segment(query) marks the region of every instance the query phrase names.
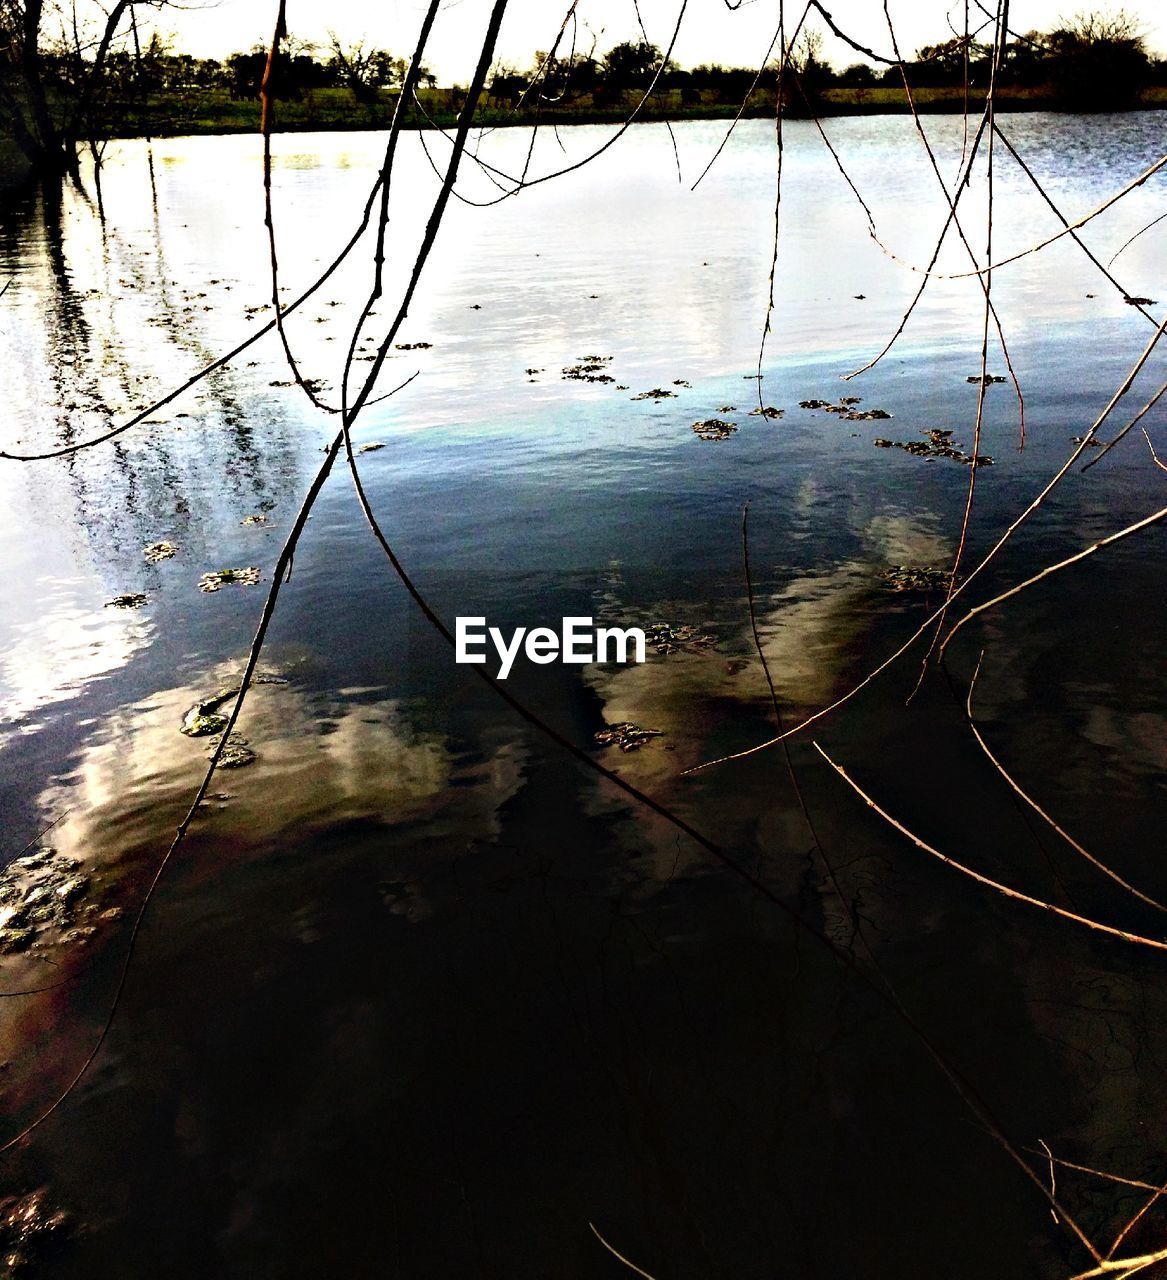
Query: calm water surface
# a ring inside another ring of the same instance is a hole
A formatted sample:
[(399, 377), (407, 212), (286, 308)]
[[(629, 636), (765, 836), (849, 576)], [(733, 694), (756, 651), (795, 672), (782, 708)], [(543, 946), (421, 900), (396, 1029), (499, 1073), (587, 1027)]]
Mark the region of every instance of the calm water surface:
[[(339, 469), (314, 511), (260, 665), (283, 681), (254, 688), (241, 722), (257, 763), (224, 773), (151, 904), (114, 1030), (85, 1081), (3, 1168), (10, 1195), (43, 1187), (74, 1225), (40, 1271), (65, 1277), (622, 1276), (588, 1225), (656, 1277), (1056, 1277), (1087, 1266), (1084, 1254), (891, 1009), (773, 903), (544, 741), (455, 663), (388, 569)], [(972, 449), (984, 305), (975, 279), (934, 280), (900, 342), (870, 373), (840, 382), (884, 347), (916, 289), (946, 205), (908, 120), (832, 120), (827, 127), (883, 244), (810, 123), (788, 125), (775, 308), (757, 385), (774, 209), (773, 125), (748, 122), (694, 192), (723, 125), (675, 126), (683, 182), (665, 128), (640, 125), (589, 167), (489, 207), (455, 202), (399, 341), (379, 386), (415, 380), (359, 419), (362, 476), (393, 545), (442, 616), (481, 615), (506, 630), (587, 614), (607, 623), (692, 625), (717, 640), (628, 667), (517, 666), (509, 687), (585, 749), (602, 726), (628, 720), (663, 733), (642, 751), (600, 757), (722, 843), (812, 928), (859, 956), (850, 911), (911, 1015), (1016, 1144), (1152, 1183), (1163, 1180), (1163, 961), (982, 891), (887, 828), (797, 737), (791, 762), (846, 907), (817, 853), (780, 752), (682, 778), (685, 767), (770, 737), (773, 711), (749, 628), (740, 521), (747, 500), (758, 625), (785, 716), (799, 718), (831, 702), (910, 636), (936, 598), (891, 592), (878, 575), (890, 566), (952, 563), (970, 470), (872, 444), (944, 429)], [(208, 741), (179, 734), (183, 713), (241, 672), (276, 555), (336, 422), (307, 405), (270, 336), (116, 441), (63, 460), (0, 466), (0, 797), (4, 862), (38, 836), (83, 865), (89, 935), (4, 957), (4, 990), (67, 983), (2, 1004), (6, 1133), (35, 1116), (83, 1062), (110, 1004), (135, 907), (205, 769)], [(1067, 830), (1150, 896), (1166, 897), (1163, 534), (1154, 527), (976, 620), (906, 708), (923, 653), (909, 657), (815, 729), (824, 747), (907, 826), (948, 854), (1041, 899), (1158, 937), (1162, 918), (1099, 875), (1017, 802), (968, 733), (962, 699), (982, 648), (977, 716), (998, 757)], [(1, 222), (0, 372), (6, 449), (41, 449), (86, 438), (148, 404), (264, 323), (270, 287), (256, 140), (206, 137), (111, 147), (99, 188), (32, 197)], [(988, 387), (968, 555), (975, 563), (1068, 455), (1155, 331), (1068, 238), (993, 274), (993, 292), (1025, 398), (1026, 448), (1011, 385)], [(376, 135), (301, 135), (278, 140), (275, 191), (284, 286), (298, 292), (351, 234), (381, 156)], [(1166, 480), (1135, 431), (1101, 465), (1072, 474), (969, 593), (981, 600), (1160, 507)], [(1161, 116), (1007, 118), (1005, 129), (1068, 217), (1081, 216), (1159, 157)], [(366, 246), (289, 323), (305, 368), (333, 401), (372, 252)], [(992, 252), (1000, 260), (1060, 228), (1025, 176), (998, 152)], [(419, 138), (408, 137), (394, 186), (390, 276), (399, 288), (436, 186)], [(1058, 1189), (1086, 1229), (1109, 1244), (1141, 1193), (1062, 1170)], [(1162, 207), (1160, 174), (1081, 233), (1103, 264)], [(1111, 268), (1128, 294), (1167, 299), (1160, 228), (1125, 248)], [(538, 139), (535, 173), (581, 157), (610, 133), (583, 126)], [(512, 129), (483, 139), (481, 156), (506, 173), (521, 169), (531, 137)], [(929, 121), (947, 182), (959, 168), (961, 122)], [(892, 418), (849, 421), (798, 402), (845, 395)], [(1157, 352), (1115, 415), (1121, 426), (1164, 380)], [(263, 584), (199, 592), (203, 572), (254, 565)], [(970, 245), (983, 256), (986, 211), (979, 183), (961, 206)], [(614, 382), (565, 381), (561, 371), (594, 354)], [(689, 429), (712, 416), (741, 428), (715, 444)], [(498, 197), (488, 174), (466, 171), (467, 202)], [(1163, 1223), (1150, 1214), (1133, 1249), (1160, 1247)], [(936, 270), (969, 270), (957, 239)], [(180, 549), (159, 565), (141, 553), (159, 539)], [(1167, 457), (1161, 407), (1143, 422)], [(105, 606), (128, 591), (149, 597), (136, 611)]]

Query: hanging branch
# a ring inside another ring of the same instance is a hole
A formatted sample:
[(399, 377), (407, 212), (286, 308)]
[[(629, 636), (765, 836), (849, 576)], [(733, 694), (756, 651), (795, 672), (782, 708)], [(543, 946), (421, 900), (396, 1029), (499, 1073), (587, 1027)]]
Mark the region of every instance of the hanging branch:
[(951, 628), (940, 649), (941, 658), (954, 637), (972, 618), (1012, 598), (1033, 585), (1064, 569), (1069, 567), (1094, 554), (1167, 518), (1167, 506), (1137, 522), (1092, 544), (1088, 547), (1057, 563), (1049, 566), (1007, 591), (971, 609)]
[(977, 883), (998, 893), (1010, 900), (1020, 902), (1105, 935), (1136, 945), (1167, 953), (1167, 941), (1148, 937), (1105, 924), (1012, 888), (983, 874), (934, 848), (916, 835), (884, 809), (845, 772), (829, 755), (816, 740), (812, 744), (827, 763), (875, 813), (922, 851)]
[(1083, 858), (1110, 879), (1138, 899), (1157, 910), (1167, 912), (1167, 906), (1137, 889), (1087, 850), (1058, 824), (1012, 777), (989, 747), (975, 721), (973, 711), (973, 695), (984, 657), (982, 650), (969, 685), (965, 707), (967, 723), (975, 739), (990, 762), (1015, 794), (1052, 828), (1054, 832)]

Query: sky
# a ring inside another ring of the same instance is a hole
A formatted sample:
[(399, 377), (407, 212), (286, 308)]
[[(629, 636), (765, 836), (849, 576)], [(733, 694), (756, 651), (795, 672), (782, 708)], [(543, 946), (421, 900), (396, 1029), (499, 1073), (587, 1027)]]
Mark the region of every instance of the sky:
[[(745, 0), (732, 12), (724, 0), (688, 0), (672, 59), (682, 67), (707, 62), (749, 66), (760, 62), (777, 24), (778, 0)], [(425, 3), (417, 0), (287, 0), (290, 34), (315, 44), (326, 45), (331, 30), (346, 44), (362, 41), (407, 57), (412, 51)], [(174, 36), (177, 50), (216, 58), (270, 40), (277, 0), (183, 0), (183, 9), (167, 8), (154, 19), (160, 30)], [(491, 6), (490, 0), (445, 0), (425, 59), (442, 84), (468, 81)], [(532, 52), (550, 48), (569, 0), (510, 0), (498, 48), (498, 60), (523, 70), (531, 65)], [(950, 36), (948, 22), (963, 31), (965, 0), (889, 0), (903, 56)], [(622, 40), (640, 38), (634, 0), (580, 0), (581, 43), (588, 48), (594, 32), (600, 54)], [(837, 24), (859, 42), (882, 53), (891, 54), (882, 0), (825, 0)], [(1113, 12), (1116, 6), (1084, 0), (1012, 0), (1010, 26), (1016, 31), (1047, 30), (1082, 10)], [(1129, 0), (1122, 8), (1140, 22), (1151, 49), (1159, 56), (1167, 55), (1167, 7), (1162, 0)], [(666, 48), (683, 0), (638, 0), (649, 40)], [(858, 59), (852, 51), (831, 36), (823, 47), (827, 58), (841, 68)], [(795, 19), (802, 11), (801, 0), (786, 0), (787, 13)], [(975, 23), (978, 0), (969, 0)]]

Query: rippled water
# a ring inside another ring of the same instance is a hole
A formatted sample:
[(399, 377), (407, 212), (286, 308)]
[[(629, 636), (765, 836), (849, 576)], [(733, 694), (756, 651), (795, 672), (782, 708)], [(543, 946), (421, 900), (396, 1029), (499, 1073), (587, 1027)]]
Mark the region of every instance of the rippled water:
[[(543, 741), (455, 663), (384, 563), (339, 469), (315, 509), (260, 666), (287, 681), (254, 688), (241, 725), (259, 760), (223, 774), (151, 905), (114, 1031), (86, 1080), (6, 1169), (14, 1194), (43, 1185), (78, 1225), (48, 1273), (65, 1276), (623, 1275), (588, 1224), (655, 1276), (922, 1274), (1060, 1276), (1086, 1259), (967, 1105), (973, 1089), (1014, 1143), (1139, 1179), (1162, 1179), (1159, 960), (984, 891), (915, 848), (870, 813), (800, 737), (791, 760), (835, 882), (820, 861), (780, 752), (682, 778), (684, 768), (772, 736), (770, 698), (752, 640), (742, 567), (741, 510), (748, 500), (758, 626), (785, 716), (800, 718), (837, 698), (911, 634), (928, 605), (882, 584), (886, 567), (952, 562), (970, 471), (872, 444), (941, 428), (972, 449), (983, 313), (975, 279), (935, 279), (901, 340), (873, 371), (839, 382), (883, 348), (915, 290), (946, 205), (908, 120), (870, 117), (826, 125), (876, 231), (809, 122), (787, 125), (775, 307), (757, 386), (775, 208), (773, 125), (748, 121), (694, 192), (723, 125), (686, 124), (637, 127), (588, 167), (487, 208), (454, 203), (408, 319), (381, 385), (415, 380), (359, 419), (362, 477), (395, 548), (441, 616), (482, 615), (504, 630), (588, 614), (608, 623), (693, 625), (717, 640), (628, 667), (518, 666), (508, 686), (582, 748), (603, 725), (628, 720), (663, 733), (642, 751), (600, 757), (715, 838), (806, 923), (847, 950), (856, 944), (836, 882), (917, 1026), (972, 1084), (962, 1101), (915, 1034), (773, 902)], [(239, 675), (277, 553), (336, 421), (310, 409), (270, 336), (114, 442), (64, 460), (0, 466), (0, 528), (10, 589), (0, 597), (0, 777), (6, 858), (56, 819), (49, 841), (90, 875), (92, 937), (5, 957), (4, 989), (71, 981), (3, 1008), (9, 1127), (33, 1117), (82, 1063), (111, 998), (134, 907), (205, 769), (208, 741), (177, 732), (185, 711)], [(1017, 778), (1084, 845), (1153, 897), (1167, 895), (1161, 855), (1167, 737), (1160, 530), (1152, 528), (976, 620), (908, 707), (919, 651), (815, 728), (824, 747), (891, 813), (946, 853), (1039, 898), (1158, 937), (1158, 915), (1115, 889), (1019, 804), (968, 733), (962, 699), (982, 648), (976, 710), (987, 740)], [(206, 137), (112, 147), (98, 187), (32, 198), (0, 224), (7, 292), (0, 300), (4, 448), (32, 452), (88, 437), (154, 400), (264, 322), (270, 287), (256, 140)], [(1027, 506), (1120, 384), (1155, 328), (1067, 238), (994, 274), (993, 292), (1025, 398), (1026, 448), (1011, 385), (988, 387), (969, 563)], [(350, 235), (381, 156), (376, 135), (280, 138), (274, 187), (284, 285), (298, 292)], [(1072, 473), (970, 592), (980, 601), (1158, 508), (1165, 483), (1137, 430), (1096, 469)], [(1150, 113), (1087, 119), (1034, 115), (1005, 119), (1005, 130), (1068, 217), (1080, 217), (1159, 157), (1161, 121)], [(369, 270), (369, 246), (289, 322), (293, 344), (332, 400)], [(992, 241), (997, 261), (1059, 230), (1051, 210), (998, 147)], [(416, 135), (395, 177), (389, 278), (399, 289), (436, 185)], [(1081, 232), (1102, 264), (1160, 210), (1158, 175)], [(1101, 1240), (1139, 1206), (1136, 1194), (1062, 1170), (1066, 1202)], [(1125, 248), (1111, 269), (1129, 294), (1167, 298), (1160, 230)], [(533, 173), (581, 158), (611, 134), (580, 126), (538, 139)], [(504, 173), (522, 168), (531, 135), (507, 129), (484, 138), (480, 155)], [(797, 405), (844, 394), (894, 416), (858, 422)], [(928, 120), (946, 181), (958, 170), (961, 122)], [(263, 585), (199, 592), (204, 571), (257, 565)], [(1157, 352), (1115, 415), (1121, 426), (1164, 380)], [(984, 256), (986, 209), (979, 182), (961, 207), (970, 246)], [(586, 355), (609, 357), (610, 385), (561, 378)], [(499, 195), (488, 174), (467, 171), (461, 193), (474, 202)], [(716, 415), (741, 429), (706, 443), (689, 426)], [(967, 272), (968, 253), (954, 240), (936, 270)], [(180, 551), (153, 566), (141, 549), (162, 539)], [(148, 594), (141, 610), (105, 607), (125, 592)], [(1167, 457), (1161, 408), (1143, 423)], [(1153, 1216), (1136, 1245), (1159, 1247)]]

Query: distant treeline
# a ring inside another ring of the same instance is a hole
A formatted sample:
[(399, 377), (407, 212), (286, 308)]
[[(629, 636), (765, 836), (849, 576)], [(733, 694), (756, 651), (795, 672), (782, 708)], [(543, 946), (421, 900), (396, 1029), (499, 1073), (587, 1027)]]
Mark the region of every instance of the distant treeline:
[[(536, 53), (529, 68), (496, 65), (488, 86), (493, 105), (613, 106), (653, 84), (685, 105), (742, 103), (752, 93), (773, 103), (779, 73), (773, 64), (763, 69), (706, 64), (687, 69), (664, 63), (659, 47), (647, 42), (620, 42), (602, 56), (578, 54), (565, 58)], [(1136, 104), (1145, 88), (1167, 84), (1167, 62), (1153, 59), (1135, 22), (1120, 13), (1116, 16), (1084, 15), (1053, 31), (1024, 33), (1008, 42), (995, 82), (1001, 91), (1044, 89), (1057, 104), (1076, 110), (1118, 109)], [(912, 85), (924, 88), (964, 87), (983, 93), (990, 80), (992, 48), (986, 42), (958, 37), (921, 48), (901, 66), (875, 66), (860, 61), (838, 69), (822, 58), (822, 38), (811, 33), (796, 46), (785, 89), (786, 107), (795, 114), (829, 104), (828, 90), (901, 86), (904, 74)], [(106, 71), (107, 97), (115, 99), (202, 89), (223, 89), (236, 99), (257, 97), (268, 55), (262, 47), (218, 61), (169, 52), (156, 37), (140, 54), (111, 54)], [(396, 92), (405, 76), (406, 60), (387, 51), (333, 41), (326, 52), (302, 46), (282, 53), (274, 74), (276, 96), (295, 101), (320, 89), (345, 89), (357, 105), (372, 105)], [(433, 89), (437, 78), (425, 70), (421, 85)], [(456, 102), (459, 86), (449, 90)]]
[[(812, 31), (799, 38), (782, 77), (773, 62), (761, 68), (702, 65), (686, 69), (665, 61), (656, 44), (626, 40), (600, 55), (595, 49), (566, 57), (535, 53), (528, 67), (494, 66), (477, 113), (483, 123), (528, 123), (537, 118), (574, 122), (618, 119), (648, 91), (639, 119), (771, 114), (780, 83), (783, 113), (796, 116), (905, 109), (905, 79), (922, 110), (960, 110), (982, 96), (992, 79), (1002, 109), (1052, 107), (1075, 111), (1119, 110), (1167, 100), (1167, 64), (1150, 56), (1138, 24), (1122, 14), (1081, 16), (1052, 31), (1011, 34), (995, 72), (991, 46), (970, 35), (921, 48), (901, 64), (832, 66), (823, 55), (823, 38)], [(0, 0), (0, 126), (0, 171), (18, 151), (34, 172), (60, 173), (75, 168), (80, 149), (111, 137), (251, 130), (256, 127), (256, 103), (269, 55), (260, 47), (219, 60), (178, 53), (156, 34), (147, 43), (118, 31), (127, 5), (121, 0), (110, 11), (105, 36), (96, 45), (50, 37), (43, 25), (39, 0)], [(285, 41), (271, 75), (280, 129), (338, 129), (382, 126), (395, 108), (407, 68), (406, 59), (389, 51), (332, 39), (327, 49)], [(466, 98), (459, 85), (438, 87), (435, 75), (423, 69), (408, 125), (451, 124)]]

